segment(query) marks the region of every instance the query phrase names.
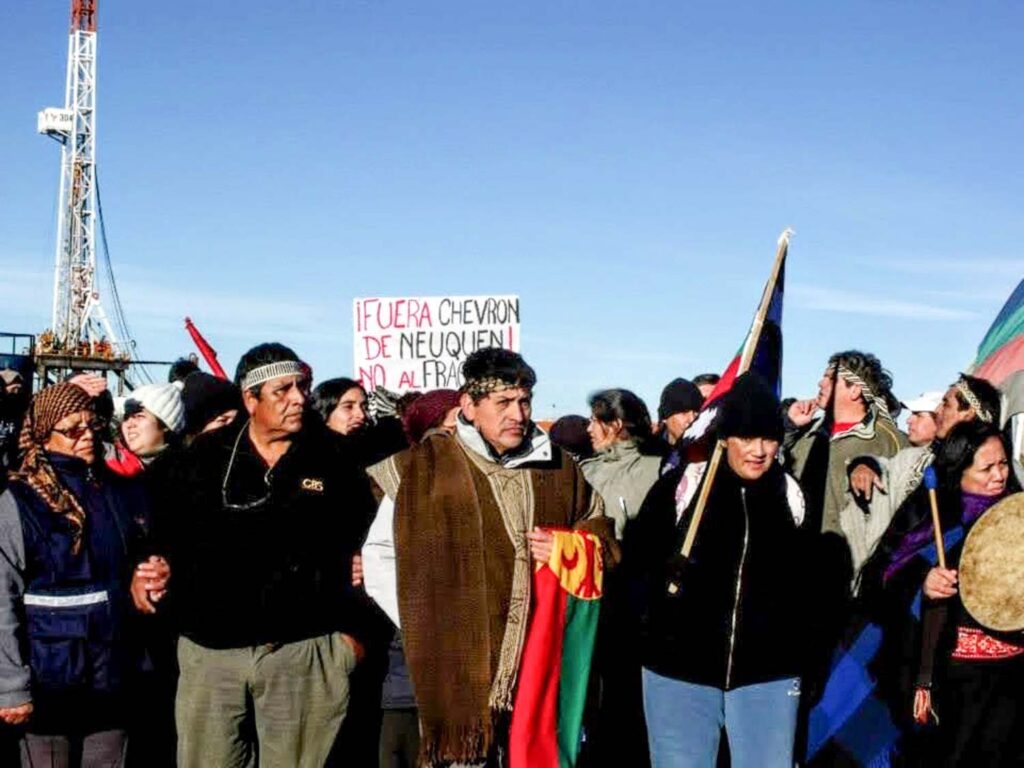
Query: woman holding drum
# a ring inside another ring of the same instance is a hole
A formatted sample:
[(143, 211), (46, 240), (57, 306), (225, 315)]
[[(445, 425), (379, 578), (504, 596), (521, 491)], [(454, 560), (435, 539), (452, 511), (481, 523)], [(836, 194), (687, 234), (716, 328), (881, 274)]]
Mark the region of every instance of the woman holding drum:
[[(939, 449), (936, 461), (937, 486), (935, 495), (945, 558), (940, 558), (928, 495), (923, 489), (907, 500), (882, 543), (875, 566), (882, 560), (882, 591), (916, 595), (911, 610), (921, 618), (904, 660), (902, 691), (914, 690), (914, 718), (919, 725), (930, 724), (908, 743), (910, 761), (933, 766), (1018, 766), (1024, 763), (1024, 633), (1024, 584), (1019, 583), (1024, 567), (1024, 494), (1009, 495), (1019, 489), (1010, 470), (1005, 442), (996, 425), (975, 422), (958, 425)], [(902, 695), (901, 707), (911, 706)]]

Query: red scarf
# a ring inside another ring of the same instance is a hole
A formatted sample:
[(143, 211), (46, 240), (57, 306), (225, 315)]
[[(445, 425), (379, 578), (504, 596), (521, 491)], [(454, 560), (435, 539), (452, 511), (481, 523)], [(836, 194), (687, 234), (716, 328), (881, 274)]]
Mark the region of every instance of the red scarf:
[(129, 478), (139, 475), (145, 470), (145, 466), (139, 457), (126, 447), (116, 442), (114, 448), (114, 453), (106, 459), (106, 465), (112, 472), (120, 476)]

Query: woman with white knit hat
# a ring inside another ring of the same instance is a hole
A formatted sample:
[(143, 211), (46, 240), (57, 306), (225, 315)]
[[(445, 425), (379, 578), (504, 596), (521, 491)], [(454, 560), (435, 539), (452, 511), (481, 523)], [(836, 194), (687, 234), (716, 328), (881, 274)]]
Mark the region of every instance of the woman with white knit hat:
[(113, 454), (107, 457), (107, 466), (116, 473), (125, 476), (133, 476), (139, 474), (170, 445), (176, 444), (185, 426), (185, 411), (180, 388), (174, 384), (147, 384), (137, 388), (120, 404), (123, 415), (118, 439), (113, 447)]

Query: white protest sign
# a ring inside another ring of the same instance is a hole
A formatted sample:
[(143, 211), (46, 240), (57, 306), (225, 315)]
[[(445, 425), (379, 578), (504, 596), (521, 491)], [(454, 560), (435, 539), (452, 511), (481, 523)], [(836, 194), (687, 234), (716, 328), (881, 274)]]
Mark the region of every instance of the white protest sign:
[(355, 377), (371, 392), (378, 385), (397, 392), (443, 388), (457, 389), (462, 383), (460, 366), (469, 354), (480, 348), (500, 347), (519, 352), (520, 340), (520, 302), (517, 296), (451, 296), (445, 297), (358, 298), (353, 302), (354, 356)]

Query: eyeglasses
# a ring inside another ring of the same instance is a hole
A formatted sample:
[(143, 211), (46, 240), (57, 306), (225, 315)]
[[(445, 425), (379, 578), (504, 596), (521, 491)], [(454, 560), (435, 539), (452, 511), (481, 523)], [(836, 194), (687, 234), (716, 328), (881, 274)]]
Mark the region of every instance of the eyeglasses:
[(88, 432), (95, 432), (102, 428), (102, 423), (97, 420), (93, 420), (83, 424), (81, 423), (72, 427), (61, 429), (54, 427), (51, 431), (60, 435), (72, 441), (76, 441), (80, 439)]

